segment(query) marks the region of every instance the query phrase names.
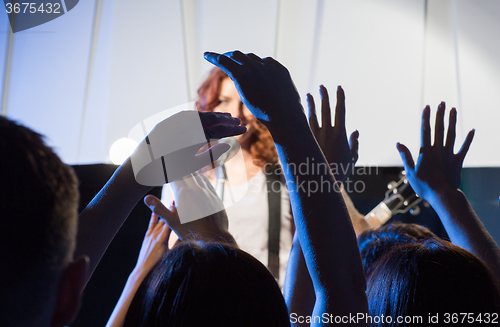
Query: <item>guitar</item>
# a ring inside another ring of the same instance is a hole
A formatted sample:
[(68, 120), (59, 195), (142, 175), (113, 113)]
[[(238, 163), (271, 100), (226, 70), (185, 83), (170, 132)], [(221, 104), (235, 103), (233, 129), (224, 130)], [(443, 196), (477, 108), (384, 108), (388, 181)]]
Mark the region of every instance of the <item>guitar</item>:
[(381, 226), (391, 218), (394, 214), (401, 213), (405, 213), (409, 211), (414, 215), (418, 215), (421, 209), (417, 206), (423, 199), (419, 197), (411, 187), (405, 175), (403, 170), (400, 175), (401, 177), (399, 181), (393, 181), (388, 184), (388, 189), (385, 194), (385, 198), (373, 209), (364, 217), (371, 229), (375, 229)]

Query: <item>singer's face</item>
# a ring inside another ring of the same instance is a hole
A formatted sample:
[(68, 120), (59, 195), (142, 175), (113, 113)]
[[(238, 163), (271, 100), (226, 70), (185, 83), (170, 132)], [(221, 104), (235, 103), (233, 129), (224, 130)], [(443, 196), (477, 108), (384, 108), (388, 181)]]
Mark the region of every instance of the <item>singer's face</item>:
[(214, 111), (221, 112), (228, 112), (234, 117), (240, 118), (243, 123), (240, 124), (247, 127), (247, 132), (243, 134), (236, 137), (240, 143), (244, 142), (253, 132), (256, 119), (247, 107), (243, 104), (235, 87), (233, 83), (230, 78), (226, 78), (222, 81), (221, 85), (219, 97), (219, 105), (213, 109)]

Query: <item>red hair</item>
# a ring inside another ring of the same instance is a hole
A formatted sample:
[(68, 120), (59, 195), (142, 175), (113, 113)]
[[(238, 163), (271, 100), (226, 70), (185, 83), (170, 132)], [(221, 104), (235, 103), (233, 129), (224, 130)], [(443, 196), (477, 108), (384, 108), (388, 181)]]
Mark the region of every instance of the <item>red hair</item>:
[[(254, 131), (250, 137), (250, 152), (256, 161), (254, 161), (256, 165), (262, 168), (267, 163), (277, 163), (278, 157), (276, 149), (271, 135), (265, 126), (256, 120), (255, 122)], [(197, 110), (204, 112), (212, 112), (219, 104), (219, 97), (222, 81), (229, 76), (220, 69), (215, 66), (210, 72), (208, 77), (202, 84), (198, 90), (198, 101), (196, 102)]]

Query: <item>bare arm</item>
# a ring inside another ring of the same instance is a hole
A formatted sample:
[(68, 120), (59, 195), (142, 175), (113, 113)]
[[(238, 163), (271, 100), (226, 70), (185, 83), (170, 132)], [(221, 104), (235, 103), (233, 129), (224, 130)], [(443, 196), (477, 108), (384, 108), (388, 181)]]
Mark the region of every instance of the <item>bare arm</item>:
[[(331, 127), (331, 111), (328, 90), (321, 84), (320, 89), (322, 121), (321, 128), (317, 119), (315, 101), (311, 94), (306, 95), (309, 111), (309, 125), (314, 136), (326, 158), (332, 173), (336, 180), (344, 181), (353, 169), (358, 157), (358, 139), (359, 133), (356, 131), (352, 133), (348, 142), (345, 125), (345, 95), (343, 89), (339, 86), (336, 93), (337, 102), (335, 108), (335, 124)], [(311, 315), (315, 301), (314, 287), (311, 278), (308, 274), (304, 257), (297, 234), (295, 235), (291, 257), (288, 264), (286, 286), (284, 290), (284, 295), (290, 311), (300, 316), (306, 316)], [(362, 215), (358, 213), (345, 191), (341, 187), (341, 192), (356, 234), (360, 233), (359, 228), (359, 219), (364, 220)]]
[[(345, 126), (346, 108), (344, 91), (340, 85), (337, 89), (336, 96), (337, 100), (335, 108), (334, 126), (331, 126), (331, 111), (328, 90), (321, 84), (320, 89), (322, 125), (320, 128), (317, 117), (315, 101), (311, 94), (307, 94), (307, 102), (309, 110), (309, 115), (308, 119), (311, 130), (331, 169), (332, 173), (337, 181), (344, 182), (349, 176), (353, 170), (358, 159), (359, 137), (359, 133), (357, 130), (353, 132), (348, 140)], [(342, 194), (352, 221), (355, 232), (357, 236), (369, 229), (363, 215), (358, 212), (345, 190), (342, 187)]]
[(89, 279), (108, 246), (123, 223), (137, 203), (151, 188), (136, 183), (133, 173), (130, 159), (127, 159), (115, 172), (110, 179), (79, 216), (77, 243), (75, 258), (84, 255), (90, 257)]
[[(107, 248), (123, 223), (137, 203), (152, 187), (137, 184), (134, 174), (130, 157), (118, 168), (110, 179), (79, 216), (77, 243), (75, 253), (75, 257), (86, 255), (90, 258), (90, 264), (88, 278), (89, 279)], [(200, 120), (207, 139), (217, 139), (240, 134), (246, 131), (245, 127), (239, 126), (240, 120), (232, 117), (226, 113), (200, 113)], [(228, 145), (218, 144), (198, 155), (185, 153), (186, 157), (178, 158), (180, 162), (190, 163), (185, 166), (195, 170), (184, 172), (185, 175), (203, 167), (207, 161), (215, 160), (228, 149)], [(159, 123), (153, 131), (163, 126)], [(148, 142), (146, 138), (143, 142)]]
[(141, 284), (150, 271), (163, 256), (168, 249), (168, 242), (171, 230), (164, 220), (160, 220), (156, 214), (152, 213), (148, 229), (142, 244), (137, 264), (128, 279), (120, 297), (105, 327), (122, 327), (127, 313), (134, 297)]
[[(172, 186), (178, 207), (167, 209), (159, 199), (152, 195), (147, 196), (144, 200), (145, 204), (149, 206), (152, 212), (150, 223), (144, 239), (136, 266), (129, 277), (119, 300), (108, 322), (107, 327), (118, 327), (122, 326), (131, 303), (139, 287), (149, 272), (168, 250), (168, 244), (172, 229), (177, 234), (180, 240), (184, 241), (201, 239), (209, 241), (219, 241), (237, 246), (232, 236), (228, 231), (228, 219), (222, 203), (208, 179), (195, 173), (180, 180), (173, 182)], [(188, 206), (196, 208), (190, 211)], [(193, 219), (197, 217), (201, 219)]]
[[(252, 54), (245, 55), (237, 51), (223, 55), (206, 52), (206, 59), (218, 66), (230, 76), (235, 84), (244, 103), (260, 121), (266, 125), (273, 137), (282, 164), (290, 195), (296, 228), (309, 273), (313, 282), (316, 298), (313, 315), (320, 316), (324, 313), (342, 315), (364, 313), (368, 311), (365, 293), (365, 279), (354, 231), (343, 200), (335, 180), (318, 145), (309, 127), (298, 95), (286, 68), (271, 58), (262, 59)], [(300, 164), (307, 164), (315, 162), (315, 172), (302, 175), (298, 168)], [(323, 191), (319, 190), (323, 184)]]
[[(292, 248), (288, 261), (284, 289), (283, 289), (285, 301), (287, 305), (290, 314), (294, 313), (298, 316), (306, 317), (311, 315), (313, 311), (316, 298), (313, 283), (309, 274), (301, 247), (299, 239), (297, 234), (295, 234), (293, 240)], [(297, 323), (295, 326), (305, 327), (310, 325), (304, 322), (305, 323)]]
[(398, 144), (398, 150), (402, 158), (408, 180), (417, 194), (429, 202), (440, 218), (450, 238), (451, 242), (470, 251), (480, 258), (489, 266), (498, 282), (500, 282), (500, 249), (475, 213), (466, 197), (459, 189), (461, 178), (462, 164), (474, 136), (474, 130), (470, 131), (461, 149), (457, 154), (452, 153), (455, 141), (456, 115), (455, 107), (450, 111), (449, 126), (446, 137), (446, 144), (444, 144), (444, 120), (445, 104), (441, 103), (438, 108), (436, 116), (434, 145), (431, 145), (430, 116), (430, 109), (428, 105), (424, 110), (422, 120), (421, 150), (416, 165), (409, 150), (403, 144)]

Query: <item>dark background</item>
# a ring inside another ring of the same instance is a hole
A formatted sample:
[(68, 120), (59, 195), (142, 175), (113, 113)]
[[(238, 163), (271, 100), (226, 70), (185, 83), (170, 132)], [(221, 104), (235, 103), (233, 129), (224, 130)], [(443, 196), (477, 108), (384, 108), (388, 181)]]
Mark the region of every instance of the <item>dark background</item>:
[[(135, 265), (142, 241), (148, 225), (151, 211), (140, 200), (112, 242), (85, 289), (81, 310), (72, 327), (104, 326), (112, 311), (121, 293), (129, 274)], [(481, 220), (497, 242), (500, 242), (500, 225), (498, 221), (500, 214), (499, 198), (500, 190), (500, 168), (464, 168), (462, 176), (462, 189), (466, 194)], [(371, 167), (370, 174), (362, 174), (367, 172), (369, 168), (358, 168), (355, 174), (350, 177), (353, 182), (360, 181), (364, 183), (366, 189), (360, 193), (353, 192), (350, 195), (356, 207), (361, 213), (366, 214), (383, 200), (389, 182), (398, 181), (402, 167)], [(80, 180), (80, 189), (81, 195), (80, 212), (87, 205), (112, 175), (117, 166), (111, 165), (82, 165), (73, 167)], [(447, 236), (433, 209), (421, 204), (421, 213), (415, 216), (409, 213), (396, 215), (390, 220), (398, 220), (410, 223), (418, 223), (428, 227), (441, 237)], [(161, 188), (154, 188), (151, 193), (160, 197)]]

